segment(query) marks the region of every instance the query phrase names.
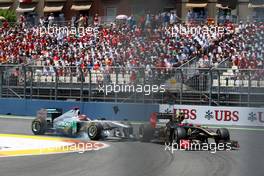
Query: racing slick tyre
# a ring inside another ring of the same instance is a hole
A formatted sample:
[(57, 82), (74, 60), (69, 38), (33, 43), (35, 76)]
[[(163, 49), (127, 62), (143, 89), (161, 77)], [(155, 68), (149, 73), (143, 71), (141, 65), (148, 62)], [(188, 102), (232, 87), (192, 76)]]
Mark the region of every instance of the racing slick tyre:
[(102, 136), (101, 135), (103, 130), (103, 126), (101, 124), (97, 123), (95, 124), (93, 124), (88, 127), (87, 132), (88, 135), (91, 140), (97, 140), (101, 139)]
[(174, 133), (172, 135), (174, 136), (171, 137), (172, 141), (169, 141), (172, 143), (174, 141), (179, 144), (181, 139), (185, 139), (187, 135), (187, 134), (185, 129), (181, 127), (176, 127), (178, 128), (174, 129)]
[(141, 136), (141, 141), (144, 142), (149, 142), (153, 139), (153, 135), (155, 131), (155, 129), (150, 126), (152, 125), (141, 125), (139, 129), (139, 133)]
[(32, 133), (33, 131), (34, 135), (44, 135), (46, 131), (47, 125), (47, 123), (45, 119), (38, 118), (34, 120), (33, 121), (31, 125)]
[(218, 134), (219, 140), (223, 140), (226, 141), (230, 140), (230, 135), (228, 129), (224, 128), (220, 128), (218, 129), (217, 129), (216, 133)]
[(219, 128), (219, 130), (218, 128), (216, 132), (218, 136), (219, 137), (215, 138), (215, 142), (216, 144), (223, 143), (224, 143), (230, 140), (230, 135), (228, 129), (224, 128)]

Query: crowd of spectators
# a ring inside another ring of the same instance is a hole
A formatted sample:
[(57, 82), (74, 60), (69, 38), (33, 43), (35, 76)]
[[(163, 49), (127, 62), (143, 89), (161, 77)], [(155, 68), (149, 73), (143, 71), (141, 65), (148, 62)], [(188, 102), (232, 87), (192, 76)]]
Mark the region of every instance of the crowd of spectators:
[(264, 55), (263, 45), (264, 43), (264, 24), (260, 22), (261, 23), (247, 23), (245, 24), (241, 23), (237, 26), (236, 30), (232, 35), (228, 35), (210, 45), (210, 49), (208, 51), (208, 55), (204, 55), (204, 57), (199, 60), (200, 67), (209, 67), (209, 64), (212, 63), (212, 66), (218, 67), (220, 62), (224, 62), (219, 66), (231, 68), (234, 67), (241, 69), (263, 69), (264, 65), (263, 63)]
[[(177, 33), (177, 35), (172, 35), (172, 26), (192, 26), (196, 27), (201, 26), (209, 27), (211, 25), (205, 24), (192, 24), (191, 21), (193, 14), (189, 11), (188, 16), (191, 22), (187, 23), (179, 22), (179, 19), (175, 13), (147, 14), (140, 17), (137, 21), (132, 14), (127, 20), (118, 23), (106, 25), (100, 24), (99, 17), (95, 15), (93, 22), (89, 24), (86, 17), (81, 15), (78, 19), (73, 20), (72, 26), (96, 28), (98, 32), (93, 31), (84, 35), (68, 35), (63, 32), (41, 35), (37, 31), (37, 27), (53, 24), (52, 14), (35, 27), (28, 27), (24, 24), (26, 20), (21, 17), (19, 25), (10, 27), (7, 22), (0, 28), (0, 63), (13, 64), (32, 64), (44, 66), (44, 73), (53, 73), (55, 66), (61, 75), (65, 74), (65, 67), (70, 66), (80, 66), (85, 72), (89, 69), (96, 71), (109, 69), (112, 67), (124, 68), (130, 71), (137, 67), (142, 67), (149, 71), (154, 67), (165, 70), (174, 67), (178, 67), (187, 62), (193, 58), (198, 58), (198, 67), (206, 67), (217, 66), (224, 61), (227, 61), (229, 67), (236, 66), (243, 69), (249, 68), (254, 69), (263, 67), (264, 52), (263, 47), (264, 26), (262, 22), (254, 23), (241, 23), (237, 25), (230, 23), (224, 24), (224, 27), (230, 27), (234, 32), (230, 34), (212, 35)], [(207, 14), (200, 14), (202, 19)], [(212, 27), (219, 27), (216, 23)]]
[[(96, 70), (105, 66), (127, 67), (129, 69), (132, 67), (169, 67), (178, 66), (182, 64), (199, 53), (203, 52), (206, 46), (202, 46), (200, 41), (206, 43), (206, 39), (202, 36), (189, 37), (171, 37), (167, 30), (165, 30), (165, 26), (176, 24), (176, 18), (171, 14), (170, 16), (166, 14), (163, 16), (164, 20), (160, 20), (161, 16), (159, 17), (147, 14), (146, 16), (142, 16), (137, 23), (133, 16), (129, 18), (128, 23), (121, 23), (117, 25), (103, 26), (97, 25), (98, 22), (95, 20), (91, 27), (98, 27), (99, 33), (91, 33), (83, 36), (71, 35), (67, 35), (64, 33), (57, 33), (41, 35), (36, 31), (36, 27), (27, 28), (23, 23), (16, 27), (10, 27), (6, 25), (1, 28), (0, 57), (2, 63), (19, 64), (33, 64), (40, 59), (44, 66), (56, 66), (60, 67), (71, 66), (81, 66), (84, 68), (92, 68)], [(82, 15), (79, 20), (79, 27), (83, 26)]]

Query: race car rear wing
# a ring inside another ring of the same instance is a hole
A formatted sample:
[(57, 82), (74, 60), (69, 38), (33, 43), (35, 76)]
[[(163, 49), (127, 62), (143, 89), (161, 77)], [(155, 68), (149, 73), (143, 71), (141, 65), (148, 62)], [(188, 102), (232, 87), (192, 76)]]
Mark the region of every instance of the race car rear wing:
[(158, 122), (159, 123), (164, 124), (168, 122), (172, 117), (176, 117), (176, 114), (172, 113), (161, 113), (153, 112), (150, 117), (150, 123), (153, 128), (155, 128)]

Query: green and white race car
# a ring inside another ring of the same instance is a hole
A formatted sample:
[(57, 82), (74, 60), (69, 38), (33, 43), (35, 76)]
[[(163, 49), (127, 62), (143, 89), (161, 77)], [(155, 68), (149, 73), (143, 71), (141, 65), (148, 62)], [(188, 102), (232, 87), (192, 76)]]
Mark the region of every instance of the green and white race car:
[(127, 138), (133, 138), (133, 129), (129, 122), (126, 121), (122, 122), (118, 121), (100, 120), (92, 120), (85, 115), (80, 114), (79, 108), (75, 108), (70, 110), (63, 114), (61, 112), (59, 109), (42, 109), (38, 111), (36, 119), (34, 119), (31, 126), (32, 132), (36, 135), (55, 134), (72, 137), (76, 137), (83, 133), (88, 135), (91, 140), (97, 140), (104, 139), (112, 135), (116, 137)]

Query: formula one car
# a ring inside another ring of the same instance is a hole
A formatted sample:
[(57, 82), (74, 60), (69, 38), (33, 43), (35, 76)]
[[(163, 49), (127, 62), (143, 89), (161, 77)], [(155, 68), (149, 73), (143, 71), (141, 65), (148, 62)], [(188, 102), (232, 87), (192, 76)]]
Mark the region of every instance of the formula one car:
[(188, 146), (193, 143), (198, 144), (204, 144), (204, 143), (208, 144), (208, 139), (213, 139), (217, 145), (220, 143), (225, 145), (228, 144), (233, 149), (239, 148), (239, 145), (237, 141), (230, 140), (230, 135), (228, 129), (224, 128), (220, 128), (216, 130), (211, 129), (206, 127), (202, 127), (201, 125), (197, 125), (185, 123), (182, 123), (184, 119), (184, 114), (180, 113), (176, 118), (176, 115), (171, 113), (152, 113), (150, 120), (150, 124), (144, 124), (140, 125), (139, 130), (139, 136), (141, 141), (148, 142), (166, 143), (173, 144), (171, 143), (183, 144)]
[(104, 139), (112, 134), (116, 137), (127, 138), (133, 138), (133, 129), (131, 125), (126, 121), (122, 122), (105, 120), (104, 119), (100, 120), (92, 120), (85, 115), (80, 114), (79, 108), (75, 108), (63, 114), (59, 109), (42, 109), (37, 112), (37, 117), (33, 121), (31, 126), (32, 128), (32, 132), (36, 135), (42, 135), (50, 133), (62, 135), (72, 137), (76, 137), (83, 133), (87, 134), (91, 140), (97, 140)]

